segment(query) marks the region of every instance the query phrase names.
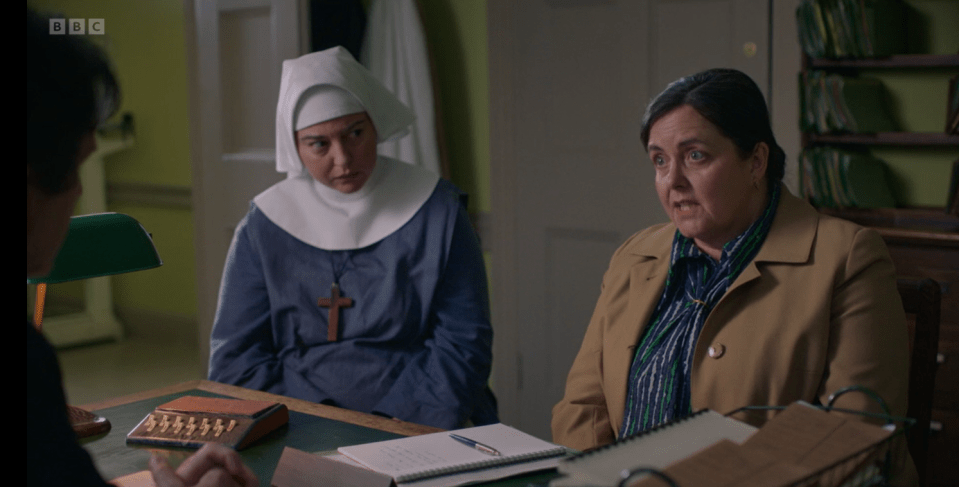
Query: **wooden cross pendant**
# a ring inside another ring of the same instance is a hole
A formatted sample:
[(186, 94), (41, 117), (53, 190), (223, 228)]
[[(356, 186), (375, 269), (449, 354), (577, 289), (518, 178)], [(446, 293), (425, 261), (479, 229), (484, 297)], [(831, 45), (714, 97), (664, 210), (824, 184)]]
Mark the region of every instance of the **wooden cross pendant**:
[(339, 312), (341, 307), (351, 307), (353, 304), (353, 300), (349, 298), (341, 297), (339, 287), (337, 283), (333, 283), (331, 289), (331, 298), (321, 298), (317, 301), (319, 306), (329, 308), (328, 321), (328, 341), (336, 341), (338, 336), (338, 324)]

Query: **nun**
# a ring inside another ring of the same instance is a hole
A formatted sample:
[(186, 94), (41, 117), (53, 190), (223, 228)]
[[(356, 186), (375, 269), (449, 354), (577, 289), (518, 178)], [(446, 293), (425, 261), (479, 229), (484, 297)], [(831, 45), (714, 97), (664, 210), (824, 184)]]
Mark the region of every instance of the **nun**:
[(344, 49), (337, 47), (283, 62), (276, 122), (276, 166), (288, 177), (255, 197), (237, 228), (227, 257), (211, 339), (210, 380), (446, 429), (497, 422), (495, 400), (486, 385), (490, 371), (492, 335), (485, 270), (479, 243), (466, 214), (465, 195), (449, 182), (419, 167), (377, 154), (377, 143), (405, 135), (415, 116)]

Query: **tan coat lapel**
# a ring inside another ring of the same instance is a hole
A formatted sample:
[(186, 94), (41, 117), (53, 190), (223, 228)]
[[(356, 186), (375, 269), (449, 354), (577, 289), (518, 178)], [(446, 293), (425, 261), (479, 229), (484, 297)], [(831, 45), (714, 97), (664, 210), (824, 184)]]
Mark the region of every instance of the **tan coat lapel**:
[[(708, 358), (709, 349), (721, 334), (723, 338), (718, 342), (724, 343), (734, 355), (743, 353), (757, 340), (757, 336), (770, 332), (757, 328), (768, 322), (769, 317), (790, 318), (782, 316), (782, 300), (791, 298), (780, 293), (770, 296), (765, 291), (772, 288), (781, 288), (784, 284), (783, 279), (793, 280), (787, 268), (808, 264), (817, 235), (819, 213), (784, 189), (774, 221), (760, 251), (736, 279), (708, 316), (698, 339), (693, 358), (693, 408), (700, 408), (707, 404), (719, 409), (718, 398), (734, 402), (742, 399), (732, 395), (719, 393), (715, 384), (708, 380), (720, 365)], [(743, 377), (742, 382), (745, 390), (752, 390), (751, 377)], [(801, 283), (790, 282), (788, 288), (796, 290), (804, 289)], [(724, 360), (736, 360), (732, 355)], [(781, 326), (789, 327), (784, 321)], [(790, 355), (784, 352), (784, 359)], [(738, 407), (747, 404), (734, 404)]]
[(790, 193), (787, 189), (783, 188), (776, 216), (764, 243), (759, 252), (730, 286), (726, 293), (717, 305), (717, 307), (738, 288), (744, 284), (760, 277), (760, 272), (756, 263), (765, 262), (792, 263), (796, 264), (808, 261), (816, 234), (819, 216), (817, 212)]
[(623, 322), (631, 325), (612, 328), (607, 338), (610, 344), (606, 349), (608, 353), (604, 361), (608, 379), (607, 402), (614, 431), (618, 432), (622, 421), (627, 392), (627, 380), (636, 346), (662, 294), (669, 269), (671, 243), (676, 230), (675, 225), (669, 224), (662, 227), (649, 237), (640, 241), (636, 248), (628, 250), (636, 260), (629, 271), (629, 302)]

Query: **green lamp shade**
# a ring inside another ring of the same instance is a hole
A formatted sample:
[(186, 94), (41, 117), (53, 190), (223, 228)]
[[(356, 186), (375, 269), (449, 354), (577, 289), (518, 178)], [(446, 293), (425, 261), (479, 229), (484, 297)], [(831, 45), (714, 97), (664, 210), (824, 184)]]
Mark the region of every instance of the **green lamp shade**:
[(100, 213), (72, 217), (64, 244), (58, 254), (50, 274), (46, 276), (26, 280), (31, 284), (46, 283), (50, 284), (142, 270), (161, 266), (162, 262), (157, 252), (150, 235), (137, 220), (127, 215), (118, 213)]

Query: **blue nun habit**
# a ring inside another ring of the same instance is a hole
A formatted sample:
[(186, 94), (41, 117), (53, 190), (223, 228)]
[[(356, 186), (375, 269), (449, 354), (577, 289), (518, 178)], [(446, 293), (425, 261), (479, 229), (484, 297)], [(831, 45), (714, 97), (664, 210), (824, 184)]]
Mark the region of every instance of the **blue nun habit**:
[[(495, 402), (486, 387), (491, 365), (491, 330), (485, 270), (479, 244), (466, 214), (464, 196), (454, 185), (419, 168), (380, 155), (369, 181), (357, 194), (342, 195), (316, 181), (303, 170), (292, 141), (293, 108), (302, 94), (312, 86), (328, 83), (347, 90), (364, 105), (382, 142), (409, 124), (389, 119), (398, 113), (394, 106), (383, 115), (381, 86), (370, 86), (365, 71), (340, 47), (285, 62), (277, 121), (277, 166), (290, 176), (255, 198), (248, 215), (239, 223), (227, 259), (211, 339), (210, 380), (448, 429), (458, 427), (469, 419), (479, 425), (497, 421)], [(319, 307), (318, 298), (329, 298), (334, 281), (354, 305), (340, 309), (337, 341), (327, 339), (329, 308)]]

